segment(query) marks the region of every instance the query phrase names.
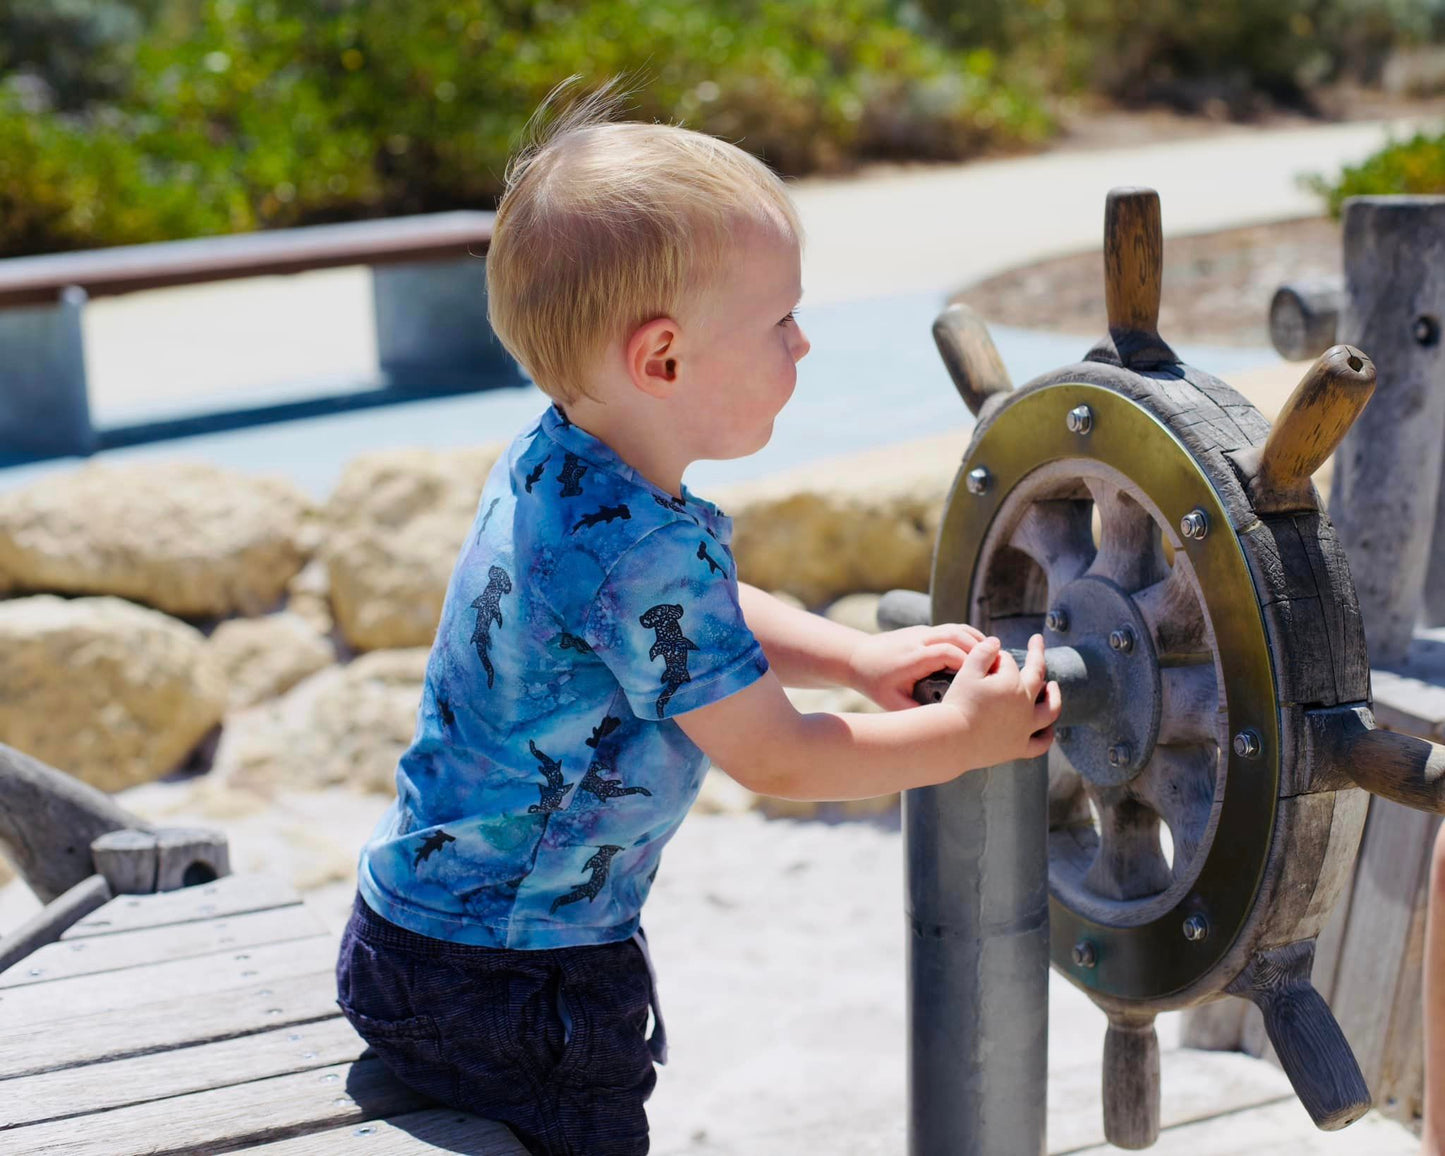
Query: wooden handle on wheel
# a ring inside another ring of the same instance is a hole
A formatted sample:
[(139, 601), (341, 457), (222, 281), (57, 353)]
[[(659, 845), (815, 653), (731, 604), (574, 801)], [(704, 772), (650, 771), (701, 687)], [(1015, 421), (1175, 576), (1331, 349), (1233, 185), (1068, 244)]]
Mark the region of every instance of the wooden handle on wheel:
[(1178, 361), (1176, 356), (1157, 334), (1162, 288), (1163, 243), (1160, 203), (1157, 191), (1145, 188), (1115, 188), (1106, 198), (1104, 250), (1106, 306), (1110, 336), (1121, 364), (1128, 369)]
[(1371, 1095), (1348, 1043), (1327, 1004), (1309, 980), (1315, 949), (1312, 938), (1256, 954), (1242, 973), (1226, 990), (1251, 999), (1262, 1011), (1267, 1033), (1298, 1097), (1319, 1129), (1331, 1131), (1341, 1129), (1362, 1116), (1371, 1106)]
[(1103, 1056), (1102, 1093), (1104, 1129), (1107, 1141), (1116, 1147), (1134, 1150), (1151, 1147), (1157, 1140), (1160, 1127), (1160, 1065), (1158, 1040), (1153, 1017), (1151, 1013), (1146, 1019), (1110, 1015)]
[(982, 319), (964, 304), (954, 304), (945, 309), (934, 322), (932, 332), (941, 357), (960, 395), (974, 416), (978, 416), (984, 404), (990, 397), (1011, 392), (1012, 386), (1009, 375)]
[(1279, 414), (1263, 447), (1236, 455), (1240, 467), (1253, 474), (1248, 488), (1256, 512), (1272, 513), (1316, 508), (1310, 479), (1336, 449), (1375, 392), (1376, 372), (1372, 361), (1357, 348), (1341, 344), (1326, 350), (1305, 374)]

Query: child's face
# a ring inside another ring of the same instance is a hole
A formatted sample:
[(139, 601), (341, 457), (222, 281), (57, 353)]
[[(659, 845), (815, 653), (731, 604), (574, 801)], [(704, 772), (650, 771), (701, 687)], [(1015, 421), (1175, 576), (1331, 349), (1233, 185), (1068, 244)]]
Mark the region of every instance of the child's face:
[(684, 354), (681, 397), (697, 457), (716, 459), (737, 458), (760, 450), (771, 436), (774, 419), (791, 396), (796, 384), (796, 364), (809, 350), (810, 344), (791, 314), (802, 294), (799, 246), (796, 241), (774, 230), (751, 226), (739, 232), (738, 243), (718, 282), (698, 298), (687, 325), (691, 358)]

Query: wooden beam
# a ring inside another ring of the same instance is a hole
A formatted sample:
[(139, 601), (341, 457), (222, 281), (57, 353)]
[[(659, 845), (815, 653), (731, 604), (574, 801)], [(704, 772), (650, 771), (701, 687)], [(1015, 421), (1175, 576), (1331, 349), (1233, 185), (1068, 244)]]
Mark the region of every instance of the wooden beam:
[(94, 873), (90, 845), (100, 834), (119, 829), (151, 830), (150, 826), (112, 801), (108, 795), (7, 745), (0, 744), (0, 846), (28, 885), (42, 901), (47, 903)]
[[(77, 921), (104, 905), (113, 897), (109, 886), (103, 876), (95, 875), (77, 884), (46, 906), (33, 917), (0, 941), (0, 985), (4, 985), (6, 969), (16, 968), (21, 961), (28, 961), (38, 952), (54, 942)], [(28, 962), (26, 971), (37, 965)]]
[(291, 884), (280, 877), (263, 874), (229, 875), (210, 883), (175, 891), (132, 897), (112, 903), (75, 924), (63, 937), (67, 939), (112, 934), (145, 928), (187, 923), (301, 903), (301, 896)]
[(0, 989), (10, 988), (224, 952), (234, 953), (268, 944), (281, 943), (325, 934), (326, 930), (307, 906), (296, 905), (189, 924), (131, 931), (100, 938), (68, 940), (43, 947), (26, 958), (23, 964), (0, 974)]
[(101, 250), (0, 260), (0, 308), (57, 302), (68, 287), (78, 286), (91, 298), (120, 295), (149, 289), (258, 276), (287, 274), (351, 265), (379, 265), (483, 257), (490, 242), (494, 218), (491, 212), (461, 211), (121, 247)]
[(275, 980), (334, 967), (337, 949), (336, 937), (325, 935), (236, 951), (231, 949), (189, 959), (148, 964), (121, 970), (57, 980), (4, 992), (0, 1008), (0, 1022), (8, 1028), (19, 1028), (122, 1008), (136, 1002), (138, 992), (163, 992), (176, 997), (228, 992), (271, 985)]
[(140, 989), (127, 1004), (81, 1017), (10, 1026), (5, 1006), (15, 998), (14, 993), (0, 993), (0, 1079), (132, 1056), (338, 1017), (334, 980), (334, 958), (315, 964), (312, 970), (281, 979), (274, 978), (227, 991), (223, 999), (208, 991), (167, 999), (165, 989)]
[(368, 1047), (346, 1020), (337, 1017), (330, 1020), (140, 1056), (62, 1069), (0, 1082), (0, 1129), (93, 1113), (358, 1060)]
[(276, 1077), (0, 1131), (0, 1156), (114, 1156), (118, 1153), (179, 1154), (216, 1153), (329, 1128), (400, 1114), (426, 1106), (426, 1100), (397, 1081), (378, 1059), (365, 1060)]

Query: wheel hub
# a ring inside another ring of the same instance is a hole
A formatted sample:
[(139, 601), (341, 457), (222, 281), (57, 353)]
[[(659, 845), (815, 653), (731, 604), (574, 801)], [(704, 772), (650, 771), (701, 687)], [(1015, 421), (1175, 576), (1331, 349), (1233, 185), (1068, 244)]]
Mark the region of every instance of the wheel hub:
[(1161, 706), (1160, 676), (1149, 629), (1132, 598), (1109, 579), (1085, 576), (1063, 587), (1048, 616), (1064, 628), (1045, 626), (1046, 646), (1069, 646), (1079, 651), (1089, 672), (1090, 700), (1072, 713), (1057, 741), (1075, 771), (1095, 787), (1119, 787), (1137, 777), (1153, 753), (1159, 729)]

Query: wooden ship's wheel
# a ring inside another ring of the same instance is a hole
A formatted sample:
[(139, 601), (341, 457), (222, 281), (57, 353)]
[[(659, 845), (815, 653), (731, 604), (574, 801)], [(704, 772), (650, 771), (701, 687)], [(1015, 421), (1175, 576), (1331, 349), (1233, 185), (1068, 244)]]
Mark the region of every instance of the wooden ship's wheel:
[(1156, 1014), (1234, 994), (1254, 1000), (1300, 1099), (1320, 1128), (1342, 1128), (1369, 1109), (1370, 1096), (1348, 1044), (1310, 978), (1315, 940), (1350, 872), (1367, 810), (1365, 788), (1411, 806), (1440, 811), (1445, 749), (1373, 728), (1366, 644), (1348, 566), (1309, 477), (1331, 453), (1374, 391), (1374, 368), (1363, 352), (1334, 346), (1308, 372), (1273, 426), (1226, 383), (1181, 363), (1157, 333), (1162, 251), (1158, 196), (1150, 190), (1115, 190), (1107, 202), (1105, 262), (1109, 334), (1083, 360), (1013, 389), (982, 323), (962, 305), (948, 309), (934, 335), (956, 384), (978, 420), (944, 516), (933, 568), (933, 620), (968, 621), (1017, 648), (1041, 631), (1065, 704), (1048, 762), (1049, 952), (1053, 965), (1108, 1015), (1103, 1084), (1106, 1134), (1120, 1147), (1147, 1148), (1159, 1132)]

